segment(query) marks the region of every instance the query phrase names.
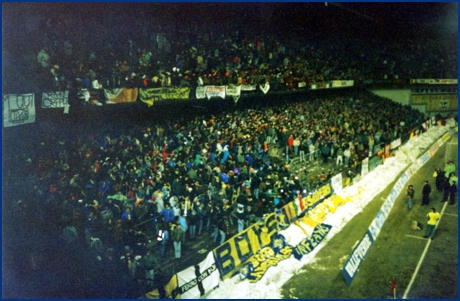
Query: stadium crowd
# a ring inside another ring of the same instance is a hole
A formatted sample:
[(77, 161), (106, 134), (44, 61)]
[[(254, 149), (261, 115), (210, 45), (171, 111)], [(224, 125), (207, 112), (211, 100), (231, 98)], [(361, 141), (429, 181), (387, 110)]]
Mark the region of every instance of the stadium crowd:
[[(117, 272), (124, 273), (124, 287), (137, 280), (149, 287), (159, 285), (162, 259), (154, 257), (153, 252), (159, 249), (160, 257), (173, 256), (180, 261), (182, 248), (205, 233), (212, 236), (215, 244), (222, 244), (231, 234), (242, 230), (298, 195), (313, 191), (332, 175), (302, 181), (286, 165), (295, 157), (302, 161), (321, 160), (357, 169), (360, 161), (379, 150), (378, 145), (389, 143), (425, 121), (425, 116), (417, 110), (365, 92), (358, 94), (291, 104), (257, 110), (239, 110), (213, 115), (190, 116), (187, 120), (173, 121), (169, 127), (159, 124), (119, 129), (73, 139), (57, 140), (50, 135), (34, 148), (14, 155), (11, 162), (26, 162), (23, 166), (12, 166), (3, 173), (10, 179), (26, 177), (34, 183), (33, 191), (16, 191), (18, 225), (28, 225), (31, 219), (38, 226), (58, 234), (66, 245), (82, 244), (92, 261), (118, 266)], [(144, 25), (138, 23), (138, 35), (126, 40), (113, 33), (111, 41), (99, 41), (101, 47), (85, 48), (98, 43), (80, 43), (83, 39), (79, 26), (71, 26), (73, 21), (48, 19), (44, 27), (43, 46), (37, 57), (40, 87), (44, 90), (73, 88), (183, 86), (259, 83), (266, 80), (276, 89), (294, 89), (296, 81), (315, 82), (340, 79), (367, 80), (402, 77), (449, 77), (458, 64), (456, 54), (411, 43), (412, 52), (393, 44), (376, 50), (361, 44), (342, 49), (338, 44), (304, 44), (296, 39), (284, 41), (267, 32), (252, 36), (239, 30), (226, 34), (204, 30), (197, 25), (174, 28), (175, 35), (169, 35), (173, 30), (167, 26), (147, 30)], [(281, 161), (269, 155), (270, 149), (282, 149), (285, 156)], [(426, 65), (419, 64), (420, 55), (425, 58)]]
[[(119, 271), (124, 271), (126, 281), (136, 279), (147, 285), (153, 285), (156, 271), (161, 270), (161, 259), (152, 255), (156, 250), (163, 257), (173, 256), (179, 260), (184, 245), (206, 233), (212, 236), (216, 246), (231, 235), (240, 231), (291, 200), (297, 195), (313, 191), (331, 176), (322, 174), (318, 179), (300, 179), (296, 173), (289, 170), (289, 160), (298, 157), (307, 161), (322, 158), (323, 162), (331, 161), (355, 169), (361, 160), (378, 150), (377, 145), (389, 143), (423, 122), (424, 116), (418, 111), (366, 92), (352, 96), (332, 98), (268, 108), (264, 111), (252, 110), (226, 112), (216, 115), (199, 115), (173, 122), (170, 127), (154, 124), (123, 129), (72, 139), (56, 140), (49, 136), (35, 148), (33, 153), (17, 153), (11, 162), (25, 162), (25, 166), (7, 169), (5, 174), (14, 179), (25, 175), (35, 183), (33, 192), (18, 192), (17, 207), (26, 225), (32, 218), (38, 226), (60, 235), (64, 242), (70, 246), (77, 243), (84, 246), (92, 260), (119, 266)], [(274, 158), (268, 154), (271, 148), (284, 149), (287, 158)]]
[[(272, 90), (292, 90), (298, 88), (298, 82), (315, 83), (337, 80), (353, 80), (357, 83), (390, 82), (399, 78), (456, 78), (457, 55), (456, 48), (427, 40), (388, 44), (380, 41), (364, 42), (360, 40), (331, 42), (327, 38), (306, 40), (300, 36), (281, 37), (266, 30), (259, 33), (243, 28), (229, 27), (221, 30), (211, 29), (200, 23), (189, 24), (155, 23), (142, 18), (134, 19), (128, 36), (123, 30), (106, 33), (99, 29), (81, 30), (90, 25), (73, 18), (47, 19), (38, 33), (41, 47), (35, 59), (36, 71), (40, 90), (63, 90), (75, 88), (108, 89), (119, 87), (190, 87), (192, 98), (197, 85), (254, 84), (269, 82)], [(119, 27), (116, 15), (107, 28)]]

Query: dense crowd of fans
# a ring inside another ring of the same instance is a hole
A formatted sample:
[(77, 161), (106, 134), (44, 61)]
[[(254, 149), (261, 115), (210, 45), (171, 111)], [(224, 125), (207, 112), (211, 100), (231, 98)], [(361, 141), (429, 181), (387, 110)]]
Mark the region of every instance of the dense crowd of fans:
[[(356, 168), (361, 160), (376, 152), (378, 145), (387, 144), (421, 124), (426, 119), (419, 111), (364, 92), (357, 94), (285, 105), (263, 109), (226, 112), (216, 115), (191, 116), (187, 120), (175, 121), (168, 127), (158, 124), (132, 127), (73, 139), (56, 140), (50, 135), (30, 152), (16, 153), (12, 162), (25, 162), (24, 166), (9, 167), (4, 174), (10, 179), (26, 178), (34, 183), (33, 191), (16, 191), (18, 213), (24, 221), (34, 220), (36, 225), (58, 233), (67, 245), (84, 244), (92, 260), (120, 266), (127, 286), (134, 278), (151, 287), (161, 278), (161, 259), (154, 256), (153, 251), (159, 249), (161, 257), (170, 256), (180, 259), (182, 246), (206, 232), (211, 234), (216, 244), (223, 243), (233, 230), (240, 231), (291, 200), (297, 195), (313, 191), (332, 175), (323, 175), (316, 179), (301, 179), (286, 166), (295, 157), (308, 161), (321, 158), (325, 162), (332, 159), (338, 165)], [(294, 89), (296, 81), (315, 82), (340, 79), (351, 79), (363, 82), (378, 79), (404, 77), (456, 77), (457, 56), (455, 50), (430, 49), (429, 44), (409, 44), (410, 51), (400, 45), (388, 45), (377, 50), (361, 43), (346, 47), (338, 44), (307, 43), (299, 39), (283, 40), (267, 32), (253, 35), (237, 30), (227, 34), (204, 30), (198, 24), (181, 27), (159, 26), (147, 31), (141, 19), (136, 26), (143, 29), (126, 41), (112, 32), (112, 40), (101, 47), (85, 48), (97, 44), (81, 42), (101, 37), (78, 33), (82, 27), (72, 25), (72, 19), (48, 20), (44, 25), (43, 46), (36, 59), (40, 88), (44, 90), (87, 88), (142, 87), (216, 85), (270, 82), (274, 89)], [(269, 155), (270, 149), (283, 149), (285, 157), (280, 160)], [(174, 256), (167, 253), (174, 248)], [(420, 64), (420, 56), (426, 64)]]
[[(168, 250), (174, 249), (174, 257), (180, 259), (183, 245), (205, 233), (211, 234), (215, 243), (223, 243), (227, 238), (292, 200), (295, 196), (313, 191), (332, 175), (322, 175), (316, 179), (301, 178), (286, 165), (292, 158), (332, 160), (339, 165), (356, 168), (361, 160), (378, 150), (377, 145), (389, 143), (423, 122), (423, 113), (367, 92), (355, 92), (345, 96), (295, 103), (262, 109), (226, 112), (216, 115), (190, 116), (187, 120), (172, 121), (167, 128), (160, 124), (142, 125), (81, 137), (56, 141), (50, 136), (35, 147), (33, 153), (16, 153), (11, 162), (26, 162), (24, 167), (7, 168), (5, 175), (13, 180), (25, 175), (34, 183), (34, 190), (21, 195), (17, 191), (18, 205), (25, 220), (33, 219), (41, 226), (55, 233), (62, 233), (62, 238), (69, 246), (77, 242), (85, 245), (92, 259), (112, 264), (119, 257), (128, 279), (141, 279), (151, 286), (154, 280), (153, 271), (160, 267), (152, 254), (155, 249), (162, 256), (168, 256)], [(275, 158), (268, 154), (273, 149), (283, 150), (286, 158)]]
[[(34, 64), (38, 67), (29, 66), (29, 70), (36, 70), (40, 90), (63, 90), (75, 88), (156, 87), (164, 86), (190, 87), (192, 91), (199, 85), (255, 84), (269, 82), (272, 89), (298, 89), (297, 82), (315, 83), (333, 80), (353, 80), (357, 83), (383, 82), (400, 78), (457, 78), (457, 49), (446, 44), (427, 40), (388, 44), (375, 41), (348, 40), (331, 43), (329, 39), (306, 39), (300, 36), (287, 38), (284, 34), (277, 35), (266, 30), (256, 33), (243, 26), (226, 28), (222, 31), (207, 28), (204, 24), (158, 23), (142, 18), (135, 19), (132, 24), (124, 25), (114, 16), (100, 29), (79, 20), (62, 16), (44, 21), (35, 39), (40, 39), (41, 48), (36, 55)], [(107, 28), (117, 28), (126, 26), (130, 28), (129, 35), (123, 34), (126, 30), (116, 30), (107, 32)]]

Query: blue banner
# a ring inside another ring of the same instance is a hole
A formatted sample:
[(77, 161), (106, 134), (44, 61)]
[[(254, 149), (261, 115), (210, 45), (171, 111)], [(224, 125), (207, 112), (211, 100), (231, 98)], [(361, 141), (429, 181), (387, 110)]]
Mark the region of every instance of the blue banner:
[(368, 230), (354, 249), (342, 269), (342, 273), (344, 274), (347, 284), (350, 285), (362, 261), (365, 257), (367, 253), (374, 241), (371, 234)]

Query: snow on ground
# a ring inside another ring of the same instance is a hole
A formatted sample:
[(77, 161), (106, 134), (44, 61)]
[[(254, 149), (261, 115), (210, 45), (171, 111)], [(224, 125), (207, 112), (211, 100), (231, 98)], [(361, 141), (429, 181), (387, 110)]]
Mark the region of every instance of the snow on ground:
[[(455, 120), (449, 119), (445, 127), (440, 126), (432, 127), (425, 133), (412, 139), (404, 145), (399, 148), (394, 157), (386, 159), (384, 165), (380, 165), (354, 185), (345, 188), (336, 194), (345, 199), (352, 196), (353, 202), (348, 202), (338, 208), (334, 214), (329, 214), (323, 223), (333, 226), (331, 230), (322, 242), (310, 253), (303, 256), (300, 262), (292, 256), (280, 262), (277, 266), (269, 268), (261, 280), (255, 283), (240, 280), (239, 276), (224, 280), (217, 289), (207, 294), (206, 298), (215, 299), (281, 299), (281, 286), (290, 278), (301, 270), (304, 265), (314, 263), (316, 255), (320, 249), (326, 246), (328, 241), (336, 234), (357, 214), (372, 200), (392, 183), (400, 173), (404, 171), (430, 146), (452, 127), (456, 125)], [(292, 225), (285, 230), (279, 232), (285, 236), (287, 242), (294, 247), (307, 236), (296, 226)], [(305, 229), (309, 234), (313, 229)]]

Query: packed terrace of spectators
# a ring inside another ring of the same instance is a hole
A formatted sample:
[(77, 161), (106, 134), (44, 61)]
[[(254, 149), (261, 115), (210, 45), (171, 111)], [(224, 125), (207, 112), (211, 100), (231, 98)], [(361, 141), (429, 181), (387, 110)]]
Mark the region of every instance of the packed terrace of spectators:
[[(17, 227), (30, 227), (31, 221), (38, 228), (51, 233), (65, 245), (78, 244), (88, 251), (88, 259), (103, 261), (106, 265), (122, 266), (130, 279), (145, 279), (144, 275), (136, 276), (143, 268), (141, 261), (148, 251), (159, 251), (160, 256), (181, 258), (180, 251), (170, 254), (174, 237), (185, 244), (205, 233), (212, 234), (215, 244), (222, 243), (232, 233), (236, 233), (292, 200), (299, 193), (304, 194), (313, 191), (329, 178), (330, 174), (322, 177), (300, 179), (288, 166), (289, 161), (302, 155), (321, 162), (333, 161), (342, 166), (356, 168), (361, 160), (378, 150), (373, 146), (390, 142), (423, 122), (424, 116), (418, 111), (366, 92), (354, 92), (340, 97), (320, 99), (257, 110), (239, 110), (212, 115), (192, 115), (182, 120), (169, 121), (169, 126), (153, 123), (147, 126), (134, 124), (129, 128), (111, 130), (95, 129), (95, 134), (58, 140), (50, 134), (34, 147), (16, 153), (7, 162), (23, 162), (7, 166), (4, 174), (14, 183), (13, 179), (26, 178), (34, 184), (33, 191), (16, 190), (9, 198), (18, 211)], [(269, 151), (274, 148), (284, 150), (287, 161), (269, 156)], [(160, 230), (168, 233), (164, 241), (159, 242), (156, 237)], [(177, 224), (181, 224), (181, 235), (174, 235)]]
[[(296, 82), (316, 83), (333, 80), (354, 80), (358, 83), (375, 83), (402, 78), (457, 78), (457, 49), (441, 41), (422, 40), (407, 40), (390, 44), (378, 40), (364, 41), (357, 38), (353, 40), (336, 40), (333, 44), (327, 36), (310, 38), (292, 33), (288, 35), (271, 33), (268, 29), (257, 32), (249, 27), (232, 25), (213, 27), (197, 22), (188, 24), (149, 20), (145, 15), (127, 20), (115, 15), (103, 20), (103, 27), (75, 17), (62, 15), (42, 20), (36, 34), (32, 37), (37, 43), (37, 51), (34, 55), (27, 51), (23, 53), (22, 64), (14, 68), (32, 74), (39, 89), (48, 91), (78, 88), (153, 87), (167, 86), (180, 87), (188, 86), (193, 90), (198, 85), (254, 84), (268, 82), (274, 90), (296, 89)], [(6, 57), (14, 55), (5, 50)]]
[[(426, 117), (418, 111), (366, 92), (344, 93), (344, 96), (297, 103), (257, 110), (236, 110), (213, 115), (190, 115), (187, 119), (170, 121), (168, 127), (158, 123), (108, 131), (97, 129), (94, 134), (70, 139), (59, 139), (49, 135), (33, 148), (17, 152), (5, 162), (17, 162), (7, 166), (4, 175), (10, 179), (26, 178), (34, 183), (33, 191), (16, 190), (8, 198), (17, 211), (17, 227), (45, 229), (66, 245), (83, 245), (89, 259), (118, 267), (115, 272), (125, 274), (123, 286), (131, 285), (133, 280), (141, 281), (149, 288), (156, 285), (148, 272), (154, 268), (158, 272), (162, 258), (152, 259), (151, 252), (158, 249), (161, 257), (173, 256), (180, 260), (180, 252), (168, 253), (173, 241), (187, 243), (205, 233), (212, 234), (215, 243), (219, 245), (232, 232), (229, 228), (240, 231), (266, 214), (292, 200), (295, 195), (315, 190), (329, 176), (301, 181), (287, 166), (291, 159), (303, 156), (356, 168), (360, 161), (376, 151), (376, 145), (389, 143), (422, 123)], [(95, 79), (103, 88), (130, 87), (188, 86), (192, 89), (198, 85), (252, 84), (269, 81), (273, 89), (291, 89), (293, 81), (317, 82), (330, 80), (349, 79), (365, 83), (388, 78), (411, 78), (456, 77), (457, 60), (456, 49), (441, 49), (427, 42), (412, 42), (407, 45), (386, 45), (380, 48), (362, 43), (343, 45), (281, 38), (266, 31), (256, 34), (239, 29), (207, 30), (197, 23), (179, 25), (150, 23), (142, 18), (134, 20), (129, 38), (115, 30), (118, 23), (115, 15), (110, 27), (88, 29), (80, 18), (49, 18), (40, 27), (41, 50), (30, 61), (40, 90), (62, 90), (78, 88), (93, 88)], [(274, 160), (268, 153), (274, 148), (284, 150), (285, 160)], [(157, 237), (160, 230), (168, 236)], [(184, 232), (177, 234), (179, 224)], [(110, 35), (103, 33), (109, 28)]]

